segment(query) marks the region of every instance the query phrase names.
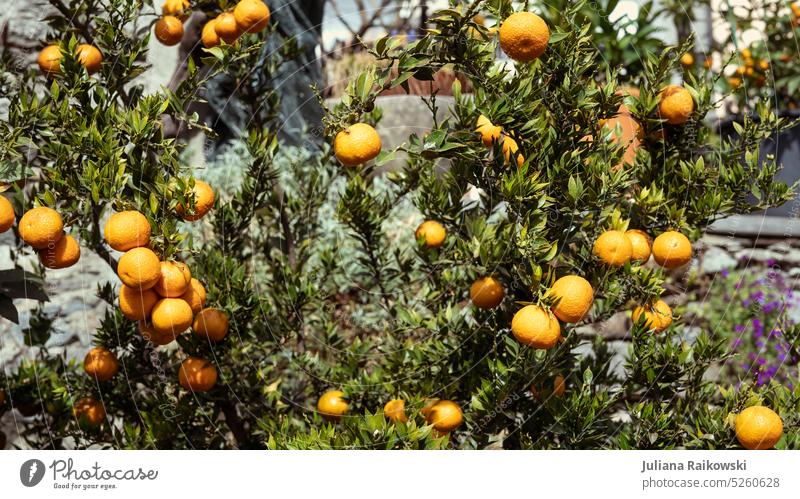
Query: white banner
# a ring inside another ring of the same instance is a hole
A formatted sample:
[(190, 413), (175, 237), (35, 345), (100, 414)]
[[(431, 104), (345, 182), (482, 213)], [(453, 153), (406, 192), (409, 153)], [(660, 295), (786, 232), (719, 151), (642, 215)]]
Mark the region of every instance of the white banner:
[(311, 497), (329, 499), (341, 497), (426, 497), (433, 493), (447, 494), (446, 498), (498, 497), (498, 493), (533, 498), (549, 493), (568, 498), (575, 494), (599, 497), (685, 497), (796, 497), (800, 494), (800, 452), (780, 451), (680, 451), (660, 452), (638, 451), (418, 451), (396, 452), (365, 451), (295, 452), (235, 451), (0, 451), (0, 498), (102, 497), (141, 498), (147, 493), (155, 497), (191, 493), (191, 499), (235, 497)]

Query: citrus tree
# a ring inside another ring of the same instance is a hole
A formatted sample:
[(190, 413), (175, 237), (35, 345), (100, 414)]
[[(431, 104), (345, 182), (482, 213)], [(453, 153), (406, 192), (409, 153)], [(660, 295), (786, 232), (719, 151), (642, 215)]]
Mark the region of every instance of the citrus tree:
[[(39, 72), (2, 68), (12, 99), (0, 149), (6, 180), (16, 180), (13, 199), (20, 253), (38, 251), (42, 275), (80, 259), (78, 243), (109, 261), (122, 284), (103, 284), (97, 291), (111, 305), (81, 366), (51, 354), (45, 348), (3, 378), (0, 409), (15, 409), (26, 417), (24, 439), (38, 447), (221, 448), (660, 448), (797, 447), (798, 392), (784, 386), (726, 386), (709, 371), (730, 354), (720, 338), (681, 323), (665, 290), (685, 288), (693, 241), (713, 220), (782, 203), (792, 195), (788, 186), (774, 182), (775, 162), (759, 163), (758, 143), (786, 123), (762, 107), (760, 121), (744, 120), (735, 143), (714, 139), (702, 119), (717, 105), (706, 77), (677, 82), (679, 58), (691, 49), (690, 42), (644, 55), (640, 74), (622, 87), (614, 67), (597, 74), (598, 54), (582, 1), (543, 21), (530, 7), (499, 0), (458, 3), (432, 17), (427, 35), (404, 46), (387, 37), (369, 48), (381, 64), (353, 79), (341, 101), (325, 112), (325, 150), (281, 147), (274, 132), (281, 125), (274, 112), (284, 88), (272, 86), (269, 75), (298, 52), (291, 41), (260, 65), (252, 64), (275, 28), (262, 2), (166, 2), (164, 15), (180, 19), (186, 8), (204, 9), (211, 19), (202, 40), (207, 58), (189, 63), (188, 77), (176, 90), (144, 95), (134, 78), (142, 72), (148, 35), (128, 31), (142, 8), (142, 2), (73, 0), (52, 23), (61, 37), (41, 59)], [(181, 144), (162, 135), (163, 114), (212, 133), (184, 109), (201, 96), (205, 81), (222, 71), (239, 81), (252, 115), (238, 160), (242, 182), (222, 196), (183, 160)], [(396, 150), (385, 150), (375, 127), (382, 114), (375, 97), (383, 89), (406, 86), (409, 79), (429, 80), (445, 65), (467, 76), (475, 92), (467, 96), (456, 82), (448, 116), (439, 120), (437, 95), (424, 98), (434, 117), (432, 128)], [(621, 366), (597, 324), (632, 309), (631, 343)], [(156, 37), (167, 44), (178, 40), (179, 25), (164, 17), (153, 20)], [(503, 20), (496, 36), (474, 20), (481, 11)], [(405, 166), (380, 176), (376, 168), (401, 155)], [(36, 344), (43, 345), (49, 327), (43, 319)], [(397, 221), (412, 216), (423, 222), (416, 228)]]

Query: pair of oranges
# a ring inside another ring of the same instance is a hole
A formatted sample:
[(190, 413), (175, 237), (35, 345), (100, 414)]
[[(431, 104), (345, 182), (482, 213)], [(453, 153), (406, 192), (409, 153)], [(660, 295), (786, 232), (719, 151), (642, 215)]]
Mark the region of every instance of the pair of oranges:
[[(52, 269), (60, 269), (72, 266), (80, 260), (80, 247), (76, 239), (64, 232), (64, 225), (60, 214), (51, 208), (42, 206), (30, 209), (19, 219), (18, 232), (23, 241), (35, 249), (43, 266)], [(13, 224), (14, 218), (13, 208), (6, 198), (0, 196), (0, 229), (7, 230)]]
[(566, 323), (578, 323), (590, 312), (593, 302), (593, 289), (591, 285), (585, 278), (575, 275), (566, 275), (556, 280), (544, 296), (553, 303), (549, 309), (539, 305), (530, 304), (525, 306), (516, 312), (512, 319), (511, 328), (512, 333), (517, 341), (527, 346), (538, 349), (551, 349), (562, 339), (560, 321)]
[[(454, 401), (435, 399), (430, 399), (420, 411), (425, 419), (439, 435), (450, 433), (463, 423), (463, 413), (460, 407)], [(317, 411), (328, 421), (336, 422), (347, 413), (349, 406), (344, 393), (339, 390), (331, 390), (322, 394), (317, 403)], [(405, 410), (405, 401), (401, 399), (392, 399), (384, 405), (384, 416), (394, 423), (405, 423), (409, 420)]]
[[(61, 47), (57, 44), (52, 44), (41, 50), (37, 59), (38, 65), (41, 71), (49, 76), (54, 76), (60, 73), (61, 69), (61, 63), (63, 56)], [(98, 48), (90, 44), (79, 44), (75, 50), (75, 55), (80, 63), (90, 75), (96, 73), (101, 67), (103, 59), (102, 54)]]
[(206, 48), (211, 48), (217, 46), (222, 42), (231, 45), (235, 44), (239, 37), (247, 33), (257, 33), (266, 29), (270, 20), (270, 11), (267, 5), (261, 0), (240, 0), (232, 11), (227, 11), (208, 21), (204, 26), (201, 33), (201, 41)]
[(509, 162), (512, 156), (515, 155), (517, 166), (521, 166), (525, 159), (523, 155), (519, 153), (519, 146), (512, 133), (506, 133), (501, 126), (495, 125), (485, 115), (481, 114), (476, 121), (475, 132), (479, 134), (482, 141), (485, 147), (492, 148), (494, 143), (499, 142), (501, 146), (505, 164)]

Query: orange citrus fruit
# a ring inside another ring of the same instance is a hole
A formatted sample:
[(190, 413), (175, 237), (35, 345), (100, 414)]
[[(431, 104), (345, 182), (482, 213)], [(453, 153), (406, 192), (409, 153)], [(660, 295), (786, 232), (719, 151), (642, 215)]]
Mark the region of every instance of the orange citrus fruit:
[(555, 397), (560, 398), (564, 396), (566, 389), (566, 384), (565, 379), (562, 375), (558, 374), (554, 379), (553, 386), (553, 394)]
[(191, 213), (187, 213), (184, 207), (180, 204), (177, 205), (176, 209), (183, 219), (189, 221), (195, 221), (200, 219), (206, 215), (213, 207), (215, 200), (215, 195), (211, 186), (207, 183), (203, 181), (195, 179), (194, 187), (192, 189), (192, 193), (194, 200), (194, 206)]
[(764, 450), (773, 448), (780, 439), (783, 433), (783, 424), (779, 415), (769, 408), (762, 406), (752, 406), (745, 409), (735, 417), (735, 430), (736, 436), (741, 445), (749, 450)]
[(188, 357), (181, 365), (179, 369), (179, 384), (185, 389), (195, 392), (205, 392), (212, 389), (216, 383), (218, 375), (217, 370), (210, 362), (204, 359), (193, 357)]
[(491, 276), (487, 276), (474, 281), (470, 288), (470, 299), (476, 307), (483, 309), (491, 309), (500, 305), (505, 295), (505, 291), (500, 281)]
[(221, 341), (227, 335), (229, 323), (228, 317), (226, 313), (216, 308), (205, 308), (195, 318), (193, 324), (193, 329), (195, 334), (200, 337), (205, 338), (213, 342)]
[(117, 268), (117, 272), (122, 282), (129, 287), (137, 289), (150, 289), (157, 283), (161, 276), (159, 258), (152, 250), (142, 247), (138, 247), (127, 251), (123, 254), (119, 260)]
[(241, 0), (234, 9), (233, 14), (240, 30), (245, 33), (255, 33), (260, 32), (267, 28), (270, 18), (270, 9), (260, 0)]
[(77, 47), (76, 52), (79, 61), (84, 67), (90, 75), (98, 71), (101, 66), (103, 58), (99, 49), (92, 45), (86, 44), (82, 44)]
[(162, 298), (153, 307), (150, 319), (153, 327), (159, 334), (171, 334), (176, 336), (187, 330), (192, 324), (193, 320), (193, 316), (191, 308), (188, 303), (179, 298)]
[(53, 246), (60, 240), (63, 235), (63, 222), (60, 215), (53, 209), (46, 207), (35, 207), (23, 214), (19, 222), (18, 229), (20, 237), (28, 244), (36, 249), (44, 249)]
[(115, 213), (110, 216), (104, 227), (104, 237), (106, 241), (114, 250), (121, 251), (127, 251), (134, 248), (148, 246), (150, 242), (151, 230), (151, 226), (147, 219), (141, 212), (130, 210)]
[(9, 230), (13, 225), (15, 221), (15, 214), (13, 206), (9, 200), (4, 196), (0, 195), (0, 233), (3, 233)]
[(50, 45), (41, 50), (38, 56), (37, 62), (41, 71), (48, 75), (54, 75), (60, 72), (60, 66), (62, 55), (59, 45)]
[(422, 223), (416, 230), (416, 239), (424, 239), (425, 246), (429, 248), (438, 248), (442, 246), (445, 240), (446, 234), (446, 230), (438, 221), (428, 220)]
[[(620, 111), (619, 114), (602, 122), (605, 131), (610, 132), (608, 136), (613, 143), (618, 145), (624, 149), (622, 161), (613, 167), (616, 171), (625, 164), (633, 164), (636, 158), (637, 152), (641, 146), (641, 141), (643, 129), (637, 120), (627, 112)], [(625, 109), (624, 104), (620, 106), (620, 110)], [(617, 133), (617, 127), (619, 127), (619, 133)]]
[(120, 289), (119, 296), (119, 306), (123, 315), (130, 320), (142, 321), (149, 318), (154, 306), (160, 298), (153, 289), (149, 289), (143, 290), (129, 287), (123, 284)]
[(144, 321), (139, 321), (139, 331), (144, 339), (158, 346), (166, 345), (175, 340), (175, 335), (170, 332), (162, 333), (158, 331), (150, 324)]
[(649, 236), (643, 231), (636, 229), (632, 229), (625, 232), (625, 237), (630, 241), (632, 249), (631, 259), (635, 261), (647, 262), (651, 254), (651, 241)]
[(86, 354), (84, 361), (84, 370), (89, 376), (93, 377), (99, 381), (108, 381), (117, 374), (119, 367), (118, 361), (115, 355), (110, 351), (102, 347), (95, 347)]
[(405, 412), (405, 401), (401, 399), (393, 399), (386, 403), (384, 407), (384, 417), (394, 423), (407, 423), (408, 418)]
[(215, 31), (219, 38), (229, 45), (233, 45), (241, 34), (241, 32), (234, 16), (232, 12), (222, 12), (216, 19), (214, 26)]
[(459, 405), (452, 401), (448, 400), (440, 400), (431, 406), (426, 417), (427, 422), (432, 425), (435, 430), (443, 434), (450, 433), (461, 425), (463, 421), (463, 414)]
[(56, 269), (60, 269), (70, 267), (79, 261), (81, 252), (78, 242), (71, 235), (63, 235), (55, 244), (44, 249), (38, 250), (38, 254), (40, 261), (45, 268)]
[(607, 264), (613, 266), (621, 266), (630, 261), (632, 254), (632, 246), (630, 241), (622, 231), (614, 230), (609, 230), (602, 233), (595, 242), (593, 248), (594, 255)]
[(175, 16), (167, 15), (158, 20), (154, 26), (154, 33), (157, 40), (166, 46), (173, 46), (178, 44), (182, 41), (184, 34), (184, 29), (182, 21)]
[(483, 144), (487, 147), (492, 147), (493, 143), (499, 141), (502, 133), (502, 127), (493, 125), (489, 119), (485, 115), (480, 115), (477, 120), (475, 130), (481, 137)]
[(186, 301), (192, 309), (193, 313), (197, 313), (201, 311), (206, 301), (206, 292), (204, 287), (200, 281), (195, 278), (192, 278), (190, 283), (183, 295), (179, 297)]
[(191, 272), (187, 265), (181, 262), (167, 261), (162, 261), (160, 264), (160, 278), (152, 289), (162, 297), (180, 297), (186, 292), (190, 285), (191, 279)]
[(515, 139), (507, 135), (503, 137), (502, 148), (505, 163), (508, 163), (510, 159), (512, 154), (516, 154), (516, 160), (517, 166), (521, 166), (524, 162), (524, 156), (521, 154), (517, 154), (519, 150), (519, 146)]
[(162, 14), (165, 16), (173, 16), (185, 21), (188, 16), (188, 12), (190, 5), (189, 0), (165, 0), (162, 9)]
[(522, 62), (529, 62), (543, 54), (548, 44), (550, 36), (550, 31), (545, 21), (536, 14), (529, 12), (515, 12), (502, 22), (499, 31), (501, 49), (512, 59)]
[(106, 412), (102, 403), (91, 397), (86, 397), (77, 401), (73, 406), (73, 416), (77, 419), (80, 426), (84, 428), (94, 428), (100, 426), (106, 418)]
[(633, 311), (631, 317), (634, 323), (638, 323), (642, 315), (644, 315), (644, 323), (647, 328), (656, 332), (660, 332), (666, 329), (672, 322), (672, 309), (662, 300), (658, 300), (650, 305), (636, 307)]
[(563, 322), (570, 323), (576, 323), (581, 321), (588, 313), (592, 307), (593, 299), (593, 289), (590, 283), (582, 277), (575, 275), (568, 275), (562, 277), (555, 281), (549, 292), (558, 301), (552, 308), (554, 315)]
[(334, 142), (334, 149), (337, 159), (345, 166), (356, 166), (367, 162), (375, 158), (380, 153), (382, 145), (380, 136), (377, 132), (371, 125), (364, 123), (357, 123), (347, 127), (336, 135)]
[(511, 325), (512, 333), (519, 342), (528, 346), (539, 349), (549, 349), (555, 346), (561, 337), (560, 325), (557, 319), (546, 310), (536, 305), (527, 305), (521, 309), (513, 316)]
[(688, 52), (682, 55), (680, 59), (681, 64), (688, 67), (688, 66), (692, 66), (694, 63), (694, 55)]
[(335, 422), (339, 420), (348, 410), (348, 404), (342, 391), (336, 390), (331, 390), (324, 393), (319, 399), (317, 405), (317, 409), (321, 416), (327, 420)]
[(220, 38), (216, 31), (216, 18), (215, 18), (208, 21), (203, 27), (201, 34), (201, 40), (204, 47), (208, 48), (217, 47), (220, 43)]
[(691, 261), (692, 253), (692, 248), (691, 243), (685, 235), (675, 231), (668, 231), (659, 235), (653, 243), (652, 252), (654, 258), (658, 264), (665, 268), (672, 269), (685, 265)]
[(688, 90), (678, 85), (668, 85), (662, 89), (659, 95), (659, 116), (669, 124), (674, 125), (681, 125), (687, 122), (694, 111), (694, 102), (692, 97)]

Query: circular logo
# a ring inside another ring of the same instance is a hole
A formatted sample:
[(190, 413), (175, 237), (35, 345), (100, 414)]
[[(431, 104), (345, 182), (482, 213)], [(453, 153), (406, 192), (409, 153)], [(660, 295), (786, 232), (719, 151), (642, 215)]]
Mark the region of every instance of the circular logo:
[(27, 487), (33, 487), (39, 484), (43, 479), (45, 472), (45, 466), (43, 462), (37, 459), (31, 459), (24, 462), (20, 469), (20, 479), (23, 485)]

